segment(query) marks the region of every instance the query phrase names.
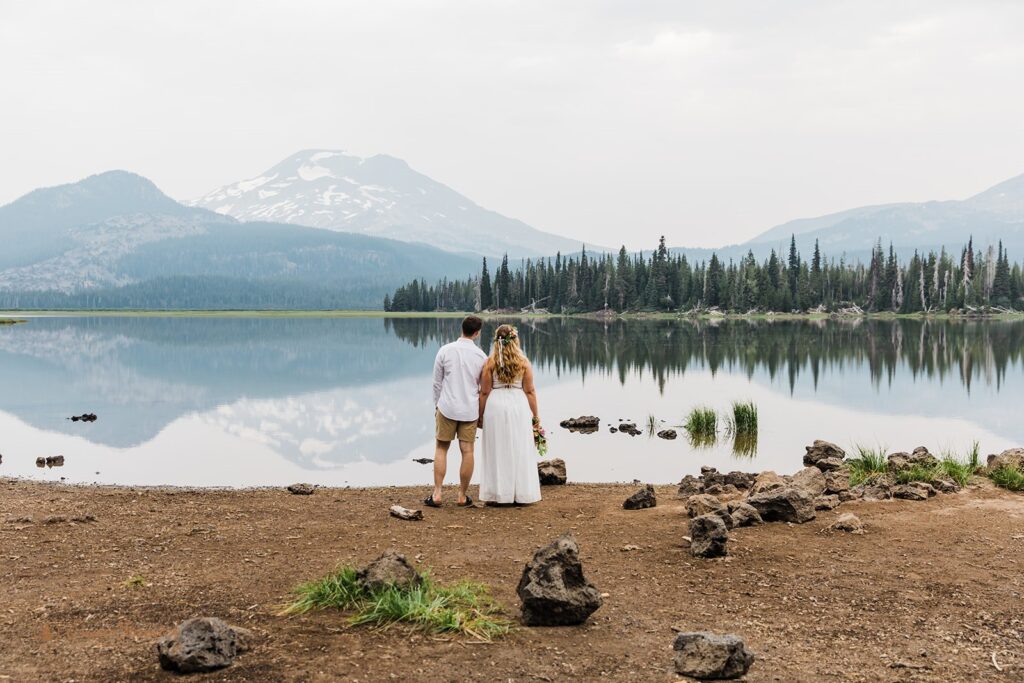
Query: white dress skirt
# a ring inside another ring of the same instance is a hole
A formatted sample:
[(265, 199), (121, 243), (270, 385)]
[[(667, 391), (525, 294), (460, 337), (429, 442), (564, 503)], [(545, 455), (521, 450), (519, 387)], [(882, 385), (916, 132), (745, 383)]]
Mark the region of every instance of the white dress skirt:
[(493, 377), (493, 389), (487, 399), (483, 419), (479, 498), (485, 502), (530, 504), (541, 500), (537, 454), (533, 436), (532, 415), (526, 395), (522, 390), (521, 380), (511, 385), (505, 385)]

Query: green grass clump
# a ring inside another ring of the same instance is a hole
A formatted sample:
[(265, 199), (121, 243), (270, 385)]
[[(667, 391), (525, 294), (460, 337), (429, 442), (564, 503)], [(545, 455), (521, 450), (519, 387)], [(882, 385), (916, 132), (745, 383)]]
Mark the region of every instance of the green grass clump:
[(716, 411), (710, 408), (701, 406), (693, 409), (688, 415), (683, 425), (689, 434), (692, 441), (699, 444), (712, 443), (715, 441), (717, 434), (717, 423), (718, 417)]
[(461, 582), (449, 587), (439, 586), (426, 574), (419, 586), (411, 588), (389, 586), (373, 591), (366, 591), (357, 581), (355, 568), (344, 567), (318, 580), (306, 582), (295, 589), (296, 600), (282, 609), (282, 614), (302, 614), (315, 609), (338, 609), (354, 612), (348, 621), (353, 625), (370, 625), (384, 629), (401, 622), (430, 633), (459, 633), (486, 641), (507, 634), (511, 623), (501, 615), (502, 609), (490, 596), (487, 588), (481, 584)]
[(935, 478), (939, 472), (938, 467), (932, 468), (919, 465), (915, 465), (909, 468), (899, 471), (895, 473), (895, 478), (897, 483), (902, 484), (919, 481), (928, 482)]
[(886, 473), (889, 468), (884, 446), (872, 449), (857, 445), (858, 457), (848, 460), (851, 487), (865, 482), (878, 475)]
[(751, 401), (745, 402), (732, 402), (732, 415), (730, 423), (731, 428), (734, 434), (756, 434), (758, 429), (758, 413), (757, 406)]
[(1024, 472), (1012, 467), (1004, 466), (994, 470), (989, 474), (989, 478), (998, 486), (1013, 491), (1024, 491)]

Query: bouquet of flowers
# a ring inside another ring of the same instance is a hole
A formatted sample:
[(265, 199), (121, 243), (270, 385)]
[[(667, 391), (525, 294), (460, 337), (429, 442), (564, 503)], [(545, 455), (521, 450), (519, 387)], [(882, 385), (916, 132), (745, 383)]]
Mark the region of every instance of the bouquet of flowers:
[(548, 448), (545, 431), (541, 425), (538, 417), (534, 417), (532, 421), (535, 446), (540, 457), (544, 457), (547, 454)]

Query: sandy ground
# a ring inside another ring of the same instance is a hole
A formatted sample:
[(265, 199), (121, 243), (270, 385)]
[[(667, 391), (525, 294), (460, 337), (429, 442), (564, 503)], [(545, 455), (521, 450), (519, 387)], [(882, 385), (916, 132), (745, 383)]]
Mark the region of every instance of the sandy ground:
[[(981, 486), (924, 502), (848, 503), (803, 526), (776, 524), (731, 531), (729, 558), (697, 561), (683, 545), (688, 523), (673, 487), (658, 487), (659, 506), (648, 510), (624, 511), (620, 503), (635, 487), (616, 485), (574, 485), (544, 489), (545, 501), (531, 508), (427, 510), (424, 522), (403, 522), (386, 516), (390, 503), (415, 506), (425, 489), (321, 489), (311, 496), (294, 496), (282, 490), (213, 491), (74, 487), (0, 479), (0, 681), (172, 680), (158, 668), (151, 641), (190, 616), (216, 616), (256, 631), (260, 640), (229, 669), (199, 677), (205, 680), (316, 681), (552, 681), (561, 680), (674, 681), (671, 646), (675, 629), (732, 632), (743, 636), (757, 657), (746, 681), (1024, 681), (1024, 496)], [(486, 583), (514, 617), (519, 603), (513, 590), (532, 551), (569, 529), (578, 536), (586, 574), (608, 596), (603, 607), (581, 628), (521, 629), (491, 644), (419, 635), (401, 627), (384, 632), (346, 627), (344, 614), (330, 611), (288, 618), (275, 615), (295, 583), (322, 575), (340, 563), (364, 563), (391, 546), (418, 560), (442, 581), (466, 578)], [(822, 528), (846, 511), (857, 513), (869, 528), (865, 535), (823, 533)], [(132, 576), (144, 577), (144, 587), (125, 586)], [(95, 521), (69, 521), (89, 514)], [(33, 522), (7, 521), (27, 515)], [(70, 520), (43, 522), (50, 515)]]

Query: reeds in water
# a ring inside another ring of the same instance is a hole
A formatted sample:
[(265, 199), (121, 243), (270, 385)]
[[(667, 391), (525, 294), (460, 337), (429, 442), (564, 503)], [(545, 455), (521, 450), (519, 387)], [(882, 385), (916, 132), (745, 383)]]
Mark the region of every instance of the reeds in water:
[(682, 426), (688, 433), (691, 443), (696, 446), (705, 446), (714, 444), (717, 438), (718, 415), (716, 411), (708, 407), (700, 406), (691, 410)]

